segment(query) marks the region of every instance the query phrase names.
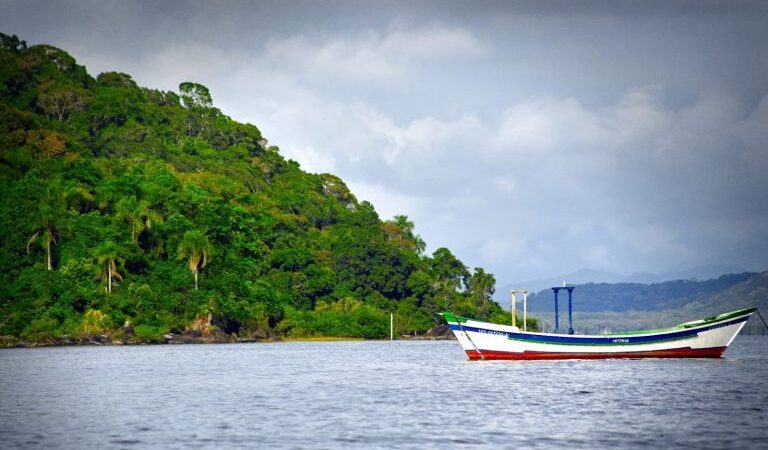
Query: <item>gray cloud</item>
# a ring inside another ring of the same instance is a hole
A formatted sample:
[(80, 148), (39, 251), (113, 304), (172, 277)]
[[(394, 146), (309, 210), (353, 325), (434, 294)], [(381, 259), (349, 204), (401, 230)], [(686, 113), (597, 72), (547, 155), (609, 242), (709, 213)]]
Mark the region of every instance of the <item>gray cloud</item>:
[(31, 41), (64, 46), (93, 72), (119, 70), (132, 73), (142, 85), (174, 90), (180, 81), (193, 80), (209, 85), (220, 108), (235, 118), (256, 123), (273, 143), (309, 171), (334, 172), (346, 179), (359, 197), (372, 200), (384, 217), (403, 212), (411, 216), (430, 247), (450, 246), (469, 264), (487, 266), (502, 283), (566, 273), (584, 267), (625, 272), (670, 270), (717, 262), (763, 270), (768, 264), (768, 61), (768, 8), (764, 2), (575, 2), (375, 2), (230, 2), (224, 6), (202, 2), (2, 2), (1, 28)]

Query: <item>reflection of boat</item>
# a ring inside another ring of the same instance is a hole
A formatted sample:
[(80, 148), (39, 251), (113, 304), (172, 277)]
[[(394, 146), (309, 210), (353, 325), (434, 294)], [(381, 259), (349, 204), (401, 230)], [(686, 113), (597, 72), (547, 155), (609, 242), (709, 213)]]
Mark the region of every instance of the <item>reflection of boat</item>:
[(681, 324), (670, 328), (598, 335), (557, 334), (522, 331), (517, 327), (483, 322), (443, 313), (445, 319), (471, 360), (581, 359), (630, 358), (676, 358), (680, 357), (713, 358), (722, 357), (728, 346), (757, 308), (749, 308), (722, 314), (718, 316)]

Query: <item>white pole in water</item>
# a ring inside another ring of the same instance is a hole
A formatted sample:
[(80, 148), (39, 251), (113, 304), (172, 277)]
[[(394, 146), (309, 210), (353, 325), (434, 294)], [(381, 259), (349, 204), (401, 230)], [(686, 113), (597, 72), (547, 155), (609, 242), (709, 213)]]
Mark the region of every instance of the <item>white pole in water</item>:
[(527, 290), (523, 289), (522, 292), (524, 296), (523, 301), (524, 299), (524, 305), (523, 303), (524, 308), (523, 315), (524, 313), (523, 320), (523, 325), (524, 331), (527, 331)]
[(516, 326), (516, 295), (517, 291), (514, 289), (511, 290), (512, 300), (511, 306), (512, 322), (512, 326)]
[(390, 340), (393, 341), (393, 315), (391, 312), (390, 317)]

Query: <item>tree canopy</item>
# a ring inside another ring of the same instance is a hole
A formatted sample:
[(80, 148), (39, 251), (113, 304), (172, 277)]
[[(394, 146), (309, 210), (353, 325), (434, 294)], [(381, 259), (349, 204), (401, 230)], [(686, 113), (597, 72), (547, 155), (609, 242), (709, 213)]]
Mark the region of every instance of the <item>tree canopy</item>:
[(236, 122), (214, 107), (210, 91), (202, 84), (182, 82), (178, 93), (139, 87), (128, 74), (107, 71), (94, 78), (65, 51), (44, 45), (28, 46), (16, 36), (0, 35), (0, 225), (0, 333), (37, 342), (96, 329), (115, 334), (127, 321), (135, 326), (137, 340), (153, 341), (166, 332), (180, 332), (204, 320), (224, 332), (245, 336), (265, 332), (293, 336), (316, 335), (383, 337), (388, 333), (388, 315), (394, 313), (398, 332), (422, 332), (440, 322), (436, 313), (447, 308), (458, 314), (505, 321), (500, 307), (491, 300), (494, 278), (480, 269), (470, 270), (445, 247), (428, 256), (413, 223), (404, 215), (382, 222), (372, 204), (357, 199), (335, 175), (305, 173), (296, 162), (282, 158), (278, 147), (268, 145), (257, 126)]

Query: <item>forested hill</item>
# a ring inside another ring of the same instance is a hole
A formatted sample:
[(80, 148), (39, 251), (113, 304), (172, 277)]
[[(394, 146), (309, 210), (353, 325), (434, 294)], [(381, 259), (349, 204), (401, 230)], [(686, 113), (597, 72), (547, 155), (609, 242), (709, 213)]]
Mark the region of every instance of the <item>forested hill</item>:
[(127, 73), (106, 72), (94, 78), (65, 51), (46, 45), (29, 46), (14, 36), (0, 35), (0, 302), (0, 335), (35, 342), (53, 342), (63, 335), (71, 337), (105, 334), (126, 341), (160, 341), (165, 333), (222, 334), (243, 338), (270, 336), (340, 336), (383, 337), (389, 334), (389, 312), (394, 313), (397, 332), (423, 331), (438, 323), (437, 310), (449, 309), (463, 315), (500, 320), (501, 308), (491, 300), (495, 278), (478, 267), (471, 271), (445, 247), (428, 256), (423, 254), (424, 244), (405, 215), (383, 222), (370, 203), (357, 200), (341, 179), (333, 175), (304, 173), (296, 162), (284, 159), (276, 146), (269, 146), (256, 126), (235, 122), (215, 107), (207, 87), (192, 82), (181, 82), (178, 93), (139, 87)]
[[(574, 328), (582, 333), (601, 333), (608, 330), (623, 331), (671, 326), (684, 322), (717, 315), (725, 312), (748, 307), (757, 307), (765, 317), (768, 310), (768, 272), (725, 275), (718, 278), (704, 281), (682, 280), (647, 285), (631, 283), (605, 284), (578, 284), (573, 294)], [(545, 329), (554, 328), (554, 308), (553, 295), (550, 289), (529, 297), (529, 308), (535, 310)], [(766, 334), (766, 330), (760, 318), (755, 317), (746, 324), (745, 333)], [(559, 308), (561, 325), (567, 320), (567, 295), (561, 292)]]
[[(584, 312), (613, 311), (617, 312), (632, 311), (657, 311), (679, 309), (694, 303), (703, 306), (711, 305), (724, 312), (728, 310), (768, 303), (768, 272), (758, 273), (747, 273), (725, 275), (709, 280), (680, 280), (649, 284), (633, 283), (590, 283), (578, 285), (573, 293), (574, 310)], [(553, 311), (554, 295), (548, 288), (530, 296), (528, 305), (531, 311)], [(567, 305), (567, 293), (560, 292), (561, 305)]]

